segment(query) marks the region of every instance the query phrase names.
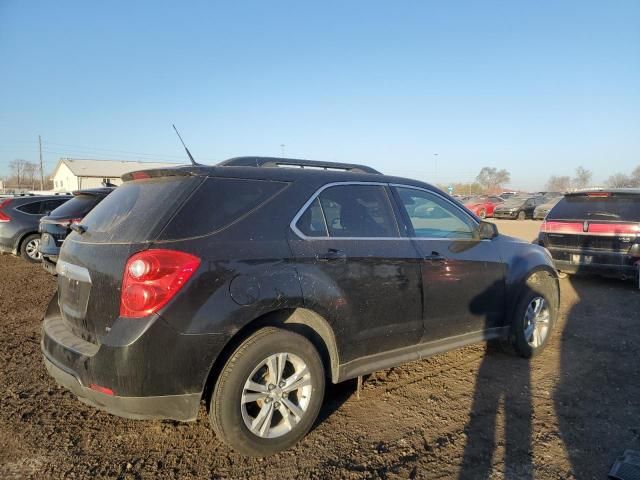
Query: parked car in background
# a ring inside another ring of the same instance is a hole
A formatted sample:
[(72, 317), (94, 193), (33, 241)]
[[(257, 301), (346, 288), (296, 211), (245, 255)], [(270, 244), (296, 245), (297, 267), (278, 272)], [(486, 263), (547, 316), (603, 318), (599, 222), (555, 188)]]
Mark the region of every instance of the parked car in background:
[(495, 207), (503, 203), (503, 199), (497, 196), (491, 196), (483, 195), (481, 196), (474, 196), (469, 198), (464, 201), (465, 206), (479, 217), (482, 218), (492, 217)]
[(547, 215), (540, 229), (538, 243), (549, 250), (559, 271), (567, 273), (591, 273), (628, 279), (637, 279), (640, 262), (640, 189), (611, 189), (609, 190), (585, 191), (568, 193), (559, 201)]
[(545, 197), (545, 202), (535, 207), (533, 215), (533, 219), (540, 220), (544, 219), (548, 213), (562, 198), (562, 196), (554, 196), (550, 198)]
[(0, 200), (0, 252), (22, 256), (26, 260), (30, 262), (41, 262), (41, 255), (39, 251), (40, 236), (38, 229), (40, 219), (69, 200), (71, 196), (19, 196)]
[(502, 193), (498, 196), (504, 200), (518, 195), (518, 192), (511, 192), (507, 191)]
[(53, 378), (87, 403), (125, 417), (194, 421), (204, 400), (217, 437), (245, 455), (266, 456), (292, 446), (312, 428), (322, 404), (326, 378), (335, 383), (476, 342), (500, 338), (524, 358), (539, 354), (548, 342), (557, 317), (559, 294), (557, 275), (548, 253), (540, 246), (498, 234), (496, 225), (481, 221), (441, 191), (420, 181), (386, 176), (366, 166), (276, 158), (247, 157), (228, 160), (214, 167), (192, 166), (134, 172), (123, 176), (124, 182), (85, 217), (64, 242), (58, 260), (58, 292), (49, 305), (42, 326), (44, 363)]
[(42, 256), (42, 263), (45, 270), (55, 275), (55, 268), (60, 248), (64, 240), (71, 231), (72, 223), (78, 223), (99, 203), (114, 190), (114, 186), (97, 188), (75, 191), (72, 198), (54, 210), (47, 216), (40, 218), (39, 231), (41, 235), (39, 249)]
[(517, 219), (519, 220), (532, 219), (535, 208), (544, 202), (543, 196), (522, 196), (508, 198), (505, 202), (495, 208), (493, 215), (495, 218), (508, 219)]

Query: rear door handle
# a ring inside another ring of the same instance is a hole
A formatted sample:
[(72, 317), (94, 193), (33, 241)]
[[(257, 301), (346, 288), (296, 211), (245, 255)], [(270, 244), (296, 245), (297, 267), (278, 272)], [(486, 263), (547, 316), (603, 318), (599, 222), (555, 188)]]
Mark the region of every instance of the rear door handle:
[(437, 263), (442, 262), (446, 260), (444, 256), (440, 255), (437, 251), (432, 251), (430, 255), (425, 256), (424, 259), (432, 262), (433, 263)]
[(345, 252), (339, 249), (329, 248), (327, 252), (320, 254), (316, 255), (317, 260), (323, 261), (338, 260), (346, 260), (347, 256)]

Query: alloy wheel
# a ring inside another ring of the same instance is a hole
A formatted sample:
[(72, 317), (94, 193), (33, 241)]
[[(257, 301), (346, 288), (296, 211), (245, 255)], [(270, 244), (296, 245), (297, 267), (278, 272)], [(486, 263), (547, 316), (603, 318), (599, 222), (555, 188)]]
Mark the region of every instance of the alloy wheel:
[(311, 373), (303, 360), (295, 354), (283, 352), (271, 355), (258, 364), (249, 376), (244, 385), (241, 400), (241, 407), (242, 417), (248, 429), (257, 436), (263, 438), (277, 438), (291, 431), (301, 420), (308, 409), (312, 393)]
[(525, 312), (525, 327), (524, 331), (525, 339), (531, 347), (536, 348), (543, 344), (549, 332), (550, 320), (550, 312), (547, 303), (543, 297), (538, 296), (531, 300)]
[(42, 260), (42, 255), (39, 250), (40, 240), (39, 238), (34, 238), (27, 243), (25, 247), (25, 252), (31, 259), (36, 260)]

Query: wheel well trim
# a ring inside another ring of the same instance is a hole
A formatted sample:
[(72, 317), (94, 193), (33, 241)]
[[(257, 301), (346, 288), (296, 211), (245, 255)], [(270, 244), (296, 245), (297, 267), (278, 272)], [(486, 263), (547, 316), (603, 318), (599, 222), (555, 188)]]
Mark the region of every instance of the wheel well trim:
[[(301, 334), (307, 338), (317, 347), (323, 348), (327, 351), (319, 351), (325, 367), (328, 367), (326, 373), (330, 376), (332, 383), (338, 383), (339, 375), (339, 354), (333, 329), (327, 320), (315, 311), (302, 307), (273, 310), (256, 317), (231, 334), (227, 339), (216, 358), (212, 362), (202, 388), (202, 397), (207, 403), (208, 408), (209, 398), (219, 375), (233, 352), (248, 337), (261, 328), (269, 326), (284, 328)], [(316, 344), (322, 341), (322, 345)]]

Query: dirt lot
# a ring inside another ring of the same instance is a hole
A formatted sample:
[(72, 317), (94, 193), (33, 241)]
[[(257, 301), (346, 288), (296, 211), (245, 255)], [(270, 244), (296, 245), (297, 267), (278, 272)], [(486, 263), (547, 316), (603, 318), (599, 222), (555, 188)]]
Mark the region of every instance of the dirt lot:
[[(355, 398), (355, 381), (328, 388), (326, 405), (314, 430), (295, 449), (266, 459), (244, 459), (216, 440), (202, 411), (197, 423), (145, 422), (117, 418), (85, 406), (67, 392), (56, 387), (42, 365), (39, 344), (40, 319), (56, 284), (40, 267), (3, 255), (0, 259), (0, 478), (86, 478), (90, 477), (153, 478), (416, 478), (603, 479), (616, 456), (628, 448), (640, 449), (640, 292), (627, 283), (597, 279), (570, 279), (562, 281), (562, 316), (549, 348), (537, 359), (528, 361), (486, 349), (479, 345), (375, 374), (367, 379), (361, 400)], [(499, 224), (502, 231), (532, 240), (537, 228), (535, 222)]]

